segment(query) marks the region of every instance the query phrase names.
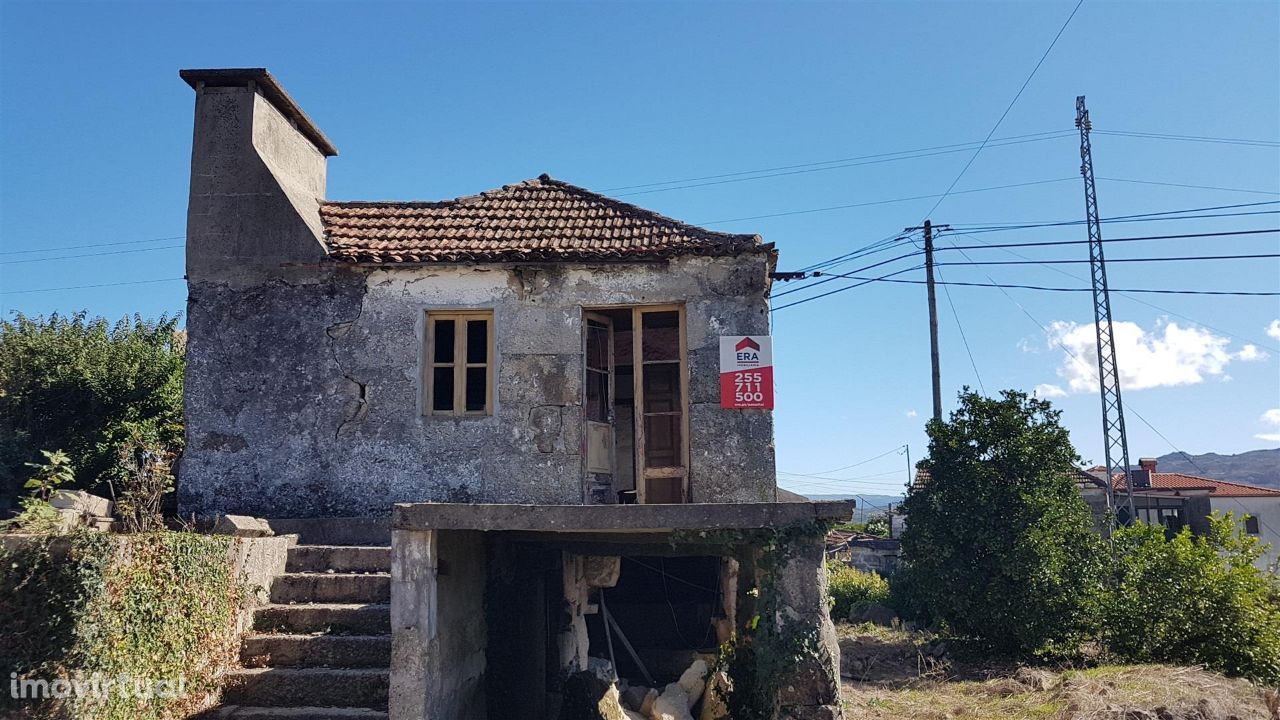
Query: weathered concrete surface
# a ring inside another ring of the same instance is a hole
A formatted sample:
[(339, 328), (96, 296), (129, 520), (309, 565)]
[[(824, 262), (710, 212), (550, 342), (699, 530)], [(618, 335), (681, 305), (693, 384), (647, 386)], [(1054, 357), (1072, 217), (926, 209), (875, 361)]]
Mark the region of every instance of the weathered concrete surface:
[(697, 530), (778, 528), (799, 522), (821, 520), (845, 520), (852, 516), (854, 501), (827, 501), (823, 502), (762, 503), (713, 503), (638, 505), (530, 505), (435, 503), (403, 504), (395, 506), (392, 523), (397, 530), (462, 530), (560, 532)]
[(779, 695), (781, 717), (786, 719), (829, 718), (836, 720), (841, 717), (840, 700), (839, 646), (827, 601), (828, 580), (824, 560), (824, 538), (818, 537), (805, 542), (798, 542), (776, 573), (774, 580), (780, 598), (780, 609), (773, 621), (781, 625), (795, 623), (818, 633), (820, 657), (805, 657), (783, 678)]
[[(591, 306), (685, 302), (690, 363), (690, 489), (694, 502), (773, 502), (775, 492), (772, 417), (768, 412), (724, 410), (719, 407), (717, 353), (720, 334), (768, 332), (766, 256), (748, 255), (735, 258), (680, 257), (667, 263), (545, 266), (532, 273), (506, 266), (431, 266), (373, 270), (325, 267), (248, 286), (227, 282), (191, 282), (186, 402), (188, 440), (179, 492), (182, 513), (241, 512), (277, 518), (385, 514), (392, 503), (436, 500), (557, 504), (582, 503), (582, 311)], [(495, 318), (496, 400), (493, 416), (458, 418), (423, 415), (421, 371), (426, 310), (450, 308), (493, 309)]]
[(485, 720), (486, 704), (484, 699), (487, 632), (484, 610), (487, 569), (484, 536), (478, 532), (395, 531), (393, 541), (392, 621), (393, 633), (390, 690), (390, 716), (402, 720)]

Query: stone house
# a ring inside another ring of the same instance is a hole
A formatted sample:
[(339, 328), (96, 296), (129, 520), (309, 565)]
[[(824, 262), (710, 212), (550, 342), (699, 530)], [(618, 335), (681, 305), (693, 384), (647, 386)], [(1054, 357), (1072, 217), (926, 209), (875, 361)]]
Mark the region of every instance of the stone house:
[[(823, 523), (849, 517), (852, 503), (777, 502), (771, 412), (720, 407), (720, 336), (766, 336), (776, 250), (757, 236), (708, 231), (544, 175), (469, 197), (435, 201), (335, 201), (325, 198), (327, 160), (338, 151), (268, 72), (259, 69), (181, 71), (196, 95), (187, 240), (188, 340), (185, 394), (187, 448), (180, 465), (179, 502), (183, 515), (242, 514), (268, 518), (276, 530), (301, 530), (307, 571), (339, 555), (305, 545), (374, 544), (359, 531), (380, 526), (391, 541), (389, 580), (379, 588), (356, 576), (347, 585), (367, 602), (389, 595), (391, 639), (389, 689), (374, 671), (360, 670), (362, 706), (398, 719), (557, 716), (574, 702), (572, 680), (595, 669), (661, 689), (728, 642), (805, 641), (809, 655), (790, 672), (765, 679), (783, 718), (840, 718), (836, 642), (824, 598)], [(269, 668), (246, 670), (235, 691), (236, 703), (301, 704), (345, 680), (324, 668), (294, 675)], [(299, 628), (289, 654), (320, 641), (303, 632), (330, 622), (293, 622), (298, 602), (323, 596), (332, 579), (296, 577), (280, 595), (291, 604), (265, 610), (273, 630)]]

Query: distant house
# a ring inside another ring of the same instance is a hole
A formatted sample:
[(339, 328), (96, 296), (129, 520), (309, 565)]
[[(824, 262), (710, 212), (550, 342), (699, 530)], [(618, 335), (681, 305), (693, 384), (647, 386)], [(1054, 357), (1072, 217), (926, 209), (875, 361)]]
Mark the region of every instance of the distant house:
[[(1280, 563), (1280, 490), (1214, 479), (1182, 473), (1158, 472), (1156, 458), (1141, 458), (1137, 469), (1130, 473), (1134, 482), (1135, 511), (1139, 519), (1152, 524), (1161, 524), (1174, 530), (1188, 525), (1193, 533), (1202, 534), (1208, 531), (1208, 515), (1213, 512), (1226, 513), (1230, 512), (1243, 519), (1246, 532), (1270, 546), (1257, 562), (1258, 567), (1275, 570)], [(1091, 480), (1081, 485), (1085, 498), (1096, 511), (1099, 502), (1105, 507), (1105, 468), (1095, 467), (1085, 473)], [(1126, 479), (1118, 474), (1115, 481), (1117, 506), (1126, 493)]]
[[(1138, 469), (1131, 472), (1134, 482), (1134, 511), (1137, 519), (1149, 524), (1162, 525), (1174, 532), (1188, 526), (1192, 533), (1203, 535), (1209, 531), (1208, 517), (1212, 512), (1231, 513), (1243, 518), (1246, 531), (1269, 547), (1256, 563), (1258, 567), (1275, 571), (1280, 564), (1280, 490), (1208, 478), (1182, 473), (1156, 472), (1157, 459), (1141, 458)], [(1107, 506), (1106, 497), (1106, 468), (1099, 466), (1086, 470), (1072, 468), (1069, 472), (1093, 513), (1096, 528), (1100, 531), (1105, 527)], [(1126, 481), (1123, 475), (1116, 475), (1115, 486), (1118, 507), (1126, 496)], [(930, 481), (929, 471), (920, 469), (916, 473), (911, 489), (918, 490)]]

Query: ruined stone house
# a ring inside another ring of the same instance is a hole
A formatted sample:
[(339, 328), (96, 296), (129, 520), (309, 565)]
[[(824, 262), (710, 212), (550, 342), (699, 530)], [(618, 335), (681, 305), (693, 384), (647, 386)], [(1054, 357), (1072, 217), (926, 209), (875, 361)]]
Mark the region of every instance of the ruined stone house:
[[(663, 687), (699, 657), (713, 659), (720, 646), (749, 634), (754, 613), (779, 635), (808, 638), (811, 658), (766, 681), (787, 718), (838, 718), (834, 640), (825, 604), (821, 522), (849, 515), (844, 503), (777, 503), (771, 413), (721, 408), (718, 360), (720, 335), (768, 335), (770, 278), (778, 253), (759, 237), (701, 229), (545, 175), (472, 196), (436, 201), (338, 201), (326, 199), (326, 162), (337, 150), (265, 69), (182, 71), (196, 95), (187, 239), (188, 333), (185, 399), (188, 444), (180, 468), (179, 511), (193, 515), (245, 514), (285, 523), (318, 518), (389, 518), (394, 531), (389, 595), (393, 634), (389, 690), (365, 704), (389, 703), (391, 718), (557, 717), (568, 702), (570, 679), (606, 658), (613, 673)], [(289, 695), (287, 672), (271, 676), (273, 703)]]

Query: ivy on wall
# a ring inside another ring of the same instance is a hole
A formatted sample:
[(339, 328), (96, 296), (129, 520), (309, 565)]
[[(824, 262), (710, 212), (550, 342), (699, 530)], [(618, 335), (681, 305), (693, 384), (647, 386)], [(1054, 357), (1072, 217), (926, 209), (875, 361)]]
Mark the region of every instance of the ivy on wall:
[[(39, 539), (10, 550), (0, 549), (0, 628), (0, 665), (19, 675), (0, 696), (0, 708), (19, 717), (76, 720), (165, 720), (185, 717), (213, 702), (222, 672), (233, 664), (237, 645), (236, 624), (243, 593), (229, 561), (230, 538), (166, 531), (124, 536), (83, 532), (59, 539)], [(81, 689), (73, 699), (52, 699), (14, 698), (12, 685), (23, 680), (80, 681)]]

